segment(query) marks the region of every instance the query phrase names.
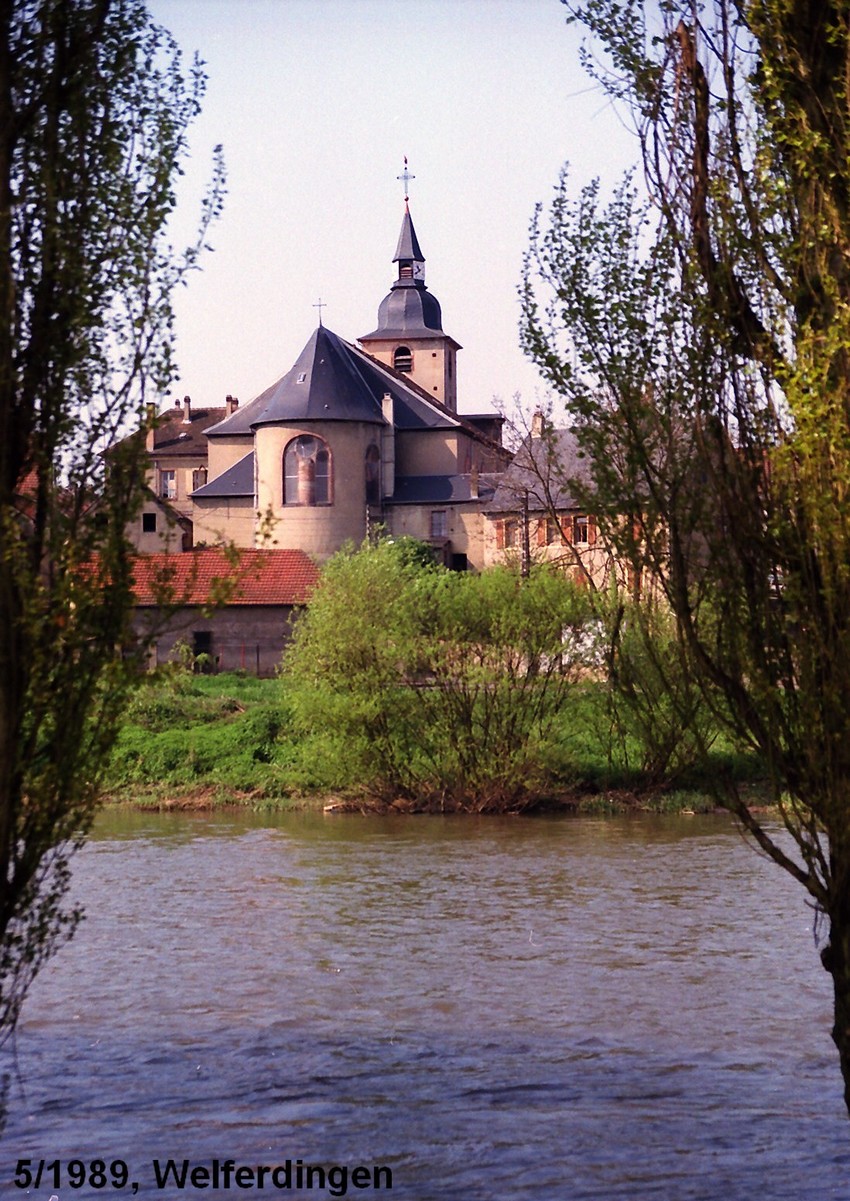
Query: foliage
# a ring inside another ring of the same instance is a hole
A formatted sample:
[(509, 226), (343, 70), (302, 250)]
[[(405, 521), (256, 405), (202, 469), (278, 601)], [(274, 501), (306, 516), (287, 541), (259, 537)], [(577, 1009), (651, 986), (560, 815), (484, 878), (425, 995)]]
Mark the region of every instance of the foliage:
[(198, 111), (204, 78), (197, 62), (187, 70), (170, 36), (152, 24), (142, 0), (10, 0), (0, 14), (0, 1031), (12, 1029), (28, 983), (56, 944), (70, 933), (79, 915), (63, 908), (69, 857), (86, 834), (132, 664), (119, 651), (127, 642), (132, 579), (124, 528), (140, 506), (142, 438), (128, 439), (104, 461), (105, 446), (144, 420), (148, 403), (168, 382), (171, 370), (171, 289), (195, 264), (221, 196), (220, 164), (203, 208), (198, 242), (179, 257), (167, 245), (164, 230), (175, 203), (174, 185), (186, 152), (186, 129)]
[(714, 0), (693, 6), (681, 20), (676, 4), (649, 6), (634, 0), (590, 0), (570, 8), (598, 40), (592, 69), (609, 94), (629, 107), (639, 136), (647, 198), (627, 178), (606, 205), (594, 183), (573, 197), (564, 174), (547, 222), (537, 213), (524, 286), (524, 344), (568, 406), (592, 471), (583, 494), (644, 595), (662, 598), (675, 616), (683, 664), (735, 744), (752, 749), (766, 765), (795, 853), (771, 835), (739, 791), (727, 788), (723, 798), (764, 851), (801, 883), (830, 922), (823, 960), (835, 983), (834, 1030), (850, 1109), (850, 629), (850, 209), (850, 113), (846, 84), (850, 53), (850, 12), (840, 3)]
[(524, 580), (508, 569), (495, 569), (478, 576), (423, 567), (388, 542), (335, 556), (326, 566), (307, 613), (300, 620), (284, 666), (298, 727), (308, 736), (324, 731), (326, 756), (377, 794), (432, 805), (436, 797), (445, 807), (483, 810), (520, 807), (537, 798), (542, 784), (540, 751), (582, 670), (571, 632), (580, 629), (587, 615), (586, 594), (559, 574), (540, 567)]
[(596, 600), (595, 611), (602, 614), (607, 662), (606, 694), (610, 760), (636, 772), (646, 787), (668, 786), (692, 770), (702, 760), (716, 737), (717, 725), (702, 690), (694, 680), (671, 615), (665, 603), (646, 599), (640, 604), (614, 591)]
[(285, 796), (295, 784), (289, 764), (295, 753), (294, 744), (286, 739), (292, 723), (276, 682), (236, 675), (205, 676), (167, 668), (150, 677), (141, 677), (132, 692), (103, 780), (103, 788), (112, 798), (164, 805), (250, 797), (258, 803)]

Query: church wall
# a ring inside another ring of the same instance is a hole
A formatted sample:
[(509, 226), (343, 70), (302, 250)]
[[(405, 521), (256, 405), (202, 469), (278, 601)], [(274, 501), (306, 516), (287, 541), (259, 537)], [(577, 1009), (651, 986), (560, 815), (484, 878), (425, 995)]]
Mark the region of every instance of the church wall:
[(237, 463), (253, 449), (253, 437), (249, 434), (245, 435), (217, 436), (208, 438), (209, 470), (209, 480), (215, 479)]
[(190, 496), (195, 486), (195, 472), (203, 470), (207, 465), (206, 455), (200, 451), (190, 456), (155, 452), (151, 459), (147, 474), (148, 484), (154, 494), (168, 501), (169, 505), (183, 515), (191, 517), (193, 508)]
[(230, 542), (239, 547), (254, 547), (256, 539), (257, 517), (253, 497), (236, 497), (238, 498), (196, 501), (193, 510), (194, 544), (216, 545)]
[[(156, 554), (181, 551), (185, 549), (189, 534), (181, 525), (169, 520), (165, 511), (156, 503), (149, 501), (144, 504), (139, 516), (125, 527), (125, 536), (139, 554)], [(145, 529), (146, 524), (155, 528)]]
[[(313, 422), (295, 426), (260, 426), (256, 432), (258, 507), (262, 514), (270, 507), (275, 520), (272, 531), (273, 541), (282, 548), (297, 547), (320, 559), (328, 558), (347, 541), (361, 542), (366, 534), (366, 450), (371, 445), (381, 446), (381, 427), (377, 424), (354, 422)], [(331, 504), (284, 504), (283, 467), (284, 451), (289, 442), (300, 435), (317, 436), (326, 441), (331, 457)]]
[[(388, 508), (387, 525), (390, 532), (399, 537), (407, 535), (428, 543), (445, 559), (447, 567), (452, 565), (451, 555), (466, 555), (469, 569), (480, 570), (485, 566), (485, 548), (481, 514), (475, 501), (465, 505), (458, 505), (430, 503), (426, 505), (398, 505)], [(445, 530), (445, 534), (437, 533), (441, 525)]]
[(385, 343), (368, 340), (362, 344), (366, 352), (383, 363), (393, 367), (394, 351), (401, 346), (407, 346), (413, 354), (412, 370), (405, 373), (431, 396), (456, 412), (457, 407), (456, 352), (453, 345), (443, 336), (433, 338), (411, 338), (407, 340), (396, 338)]
[(468, 471), (470, 466), (459, 459), (459, 430), (396, 430), (396, 471), (398, 475), (452, 475)]

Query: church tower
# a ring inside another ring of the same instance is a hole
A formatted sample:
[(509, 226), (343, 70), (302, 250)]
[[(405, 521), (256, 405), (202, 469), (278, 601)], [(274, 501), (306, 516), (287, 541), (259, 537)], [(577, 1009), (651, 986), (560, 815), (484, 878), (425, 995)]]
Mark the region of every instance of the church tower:
[(398, 277), (379, 307), (377, 329), (358, 339), (363, 348), (376, 359), (407, 375), (430, 395), (456, 413), (457, 406), (456, 353), (462, 347), (443, 331), (440, 304), (425, 286), (425, 258), (419, 245), (405, 196), (405, 209), (394, 262), (398, 264)]

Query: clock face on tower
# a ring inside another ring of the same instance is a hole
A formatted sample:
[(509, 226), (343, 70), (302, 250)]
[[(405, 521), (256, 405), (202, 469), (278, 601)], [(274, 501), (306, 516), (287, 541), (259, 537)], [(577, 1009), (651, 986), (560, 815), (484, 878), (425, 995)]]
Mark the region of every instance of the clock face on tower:
[(425, 267), (423, 262), (413, 262), (413, 279), (424, 280), (425, 274)]

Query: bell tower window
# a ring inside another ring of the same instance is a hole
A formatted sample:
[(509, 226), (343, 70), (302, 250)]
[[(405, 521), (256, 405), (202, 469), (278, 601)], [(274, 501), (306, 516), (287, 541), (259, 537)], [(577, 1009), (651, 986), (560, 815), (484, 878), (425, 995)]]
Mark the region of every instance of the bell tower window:
[(412, 372), (413, 360), (413, 356), (409, 347), (403, 346), (398, 346), (393, 353), (393, 367), (398, 371), (408, 373)]
[(320, 438), (302, 434), (287, 445), (284, 452), (284, 503), (288, 505), (314, 506), (332, 504), (332, 479), (330, 453), (327, 444)]

